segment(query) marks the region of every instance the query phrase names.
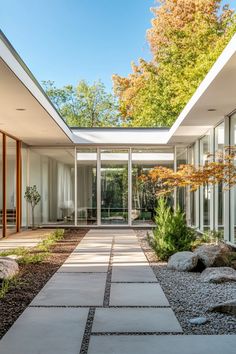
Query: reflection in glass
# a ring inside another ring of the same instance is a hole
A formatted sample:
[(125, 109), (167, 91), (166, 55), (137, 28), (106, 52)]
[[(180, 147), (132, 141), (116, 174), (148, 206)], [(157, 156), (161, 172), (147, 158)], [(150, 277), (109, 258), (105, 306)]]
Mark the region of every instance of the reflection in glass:
[[(184, 212), (186, 212), (186, 188), (180, 188), (177, 188), (176, 195), (176, 205)], [(178, 147), (176, 149), (176, 158), (177, 170), (182, 165), (186, 164), (187, 162), (187, 150), (186, 148)]]
[(3, 235), (2, 236), (3, 223), (2, 225), (3, 208), (3, 180), (2, 182), (3, 174), (3, 163), (2, 159), (3, 155), (2, 139), (2, 135), (0, 132), (0, 239)]
[(50, 224), (73, 225), (75, 212), (74, 211), (74, 149), (64, 148), (39, 148), (39, 149), (30, 149), (30, 185), (36, 185), (38, 190), (41, 195), (41, 200), (39, 205), (35, 209), (36, 219), (36, 223)]
[[(216, 214), (215, 221), (215, 225), (216, 229), (221, 230), (225, 229), (224, 228), (224, 204), (223, 189), (223, 185), (224, 184), (220, 183), (219, 184), (215, 186), (215, 210)], [(224, 123), (219, 124), (215, 129), (215, 161), (220, 160), (222, 155), (224, 151)]]
[[(210, 225), (210, 207), (211, 191), (211, 187), (208, 185), (204, 185), (206, 186), (201, 187), (200, 194), (201, 192), (200, 213), (200, 224), (202, 229), (205, 230), (209, 229)], [(202, 165), (206, 164), (209, 159), (210, 149), (210, 133), (209, 133), (203, 137), (200, 141), (200, 165)]]
[(7, 234), (10, 234), (16, 232), (16, 197), (17, 199), (16, 190), (16, 141), (10, 137), (6, 136), (6, 179), (7, 183), (6, 194), (6, 207), (7, 229)]
[[(230, 237), (230, 242), (235, 243), (236, 239), (236, 187), (235, 187), (230, 190)], [(230, 145), (232, 146), (236, 146), (236, 114), (235, 114), (230, 117)], [(236, 165), (236, 160), (234, 162)]]
[(77, 152), (77, 224), (79, 225), (84, 224), (82, 225), (97, 224), (97, 153), (96, 149), (78, 149)]
[(140, 225), (144, 224), (153, 225), (154, 221), (157, 196), (156, 198), (156, 191), (152, 183), (148, 184), (143, 184), (140, 178), (143, 175), (148, 175), (151, 169), (158, 165), (173, 168), (173, 161), (174, 157), (172, 149), (133, 149), (132, 154), (132, 210), (131, 217), (133, 225)]
[(128, 224), (128, 150), (115, 150), (102, 150), (101, 153), (101, 224)]

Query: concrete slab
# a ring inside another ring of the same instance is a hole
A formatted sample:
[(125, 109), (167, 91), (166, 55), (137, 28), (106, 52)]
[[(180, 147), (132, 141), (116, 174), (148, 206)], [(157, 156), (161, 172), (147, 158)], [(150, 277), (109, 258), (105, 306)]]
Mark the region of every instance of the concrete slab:
[(162, 307), (165, 306), (170, 306), (168, 301), (160, 285), (156, 283), (136, 284), (130, 283), (132, 284), (111, 284), (110, 302), (110, 306), (158, 306)]
[(106, 279), (106, 273), (89, 274), (77, 273), (56, 273), (48, 282), (40, 292), (34, 299), (29, 306), (101, 306), (103, 303)]
[(114, 252), (113, 259), (113, 263), (134, 263), (132, 262), (146, 263), (148, 264), (147, 258), (145, 256), (143, 252)]
[(235, 354), (236, 340), (236, 335), (189, 335), (185, 336), (181, 335), (163, 335), (157, 336), (153, 335), (125, 336), (121, 335), (117, 336), (92, 336), (89, 345), (88, 354), (144, 354), (144, 353), (151, 354), (224, 354)]
[(155, 275), (150, 267), (147, 262), (142, 264), (140, 263), (125, 263), (121, 264), (117, 263), (113, 263), (112, 272), (112, 282), (157, 282), (157, 280)]
[(97, 308), (95, 314), (92, 330), (92, 332), (103, 332), (111, 333), (118, 332), (122, 333), (155, 332), (182, 332), (182, 329), (173, 311), (169, 308)]
[(77, 354), (79, 353), (88, 314), (88, 309), (68, 308), (27, 308), (2, 339), (0, 343), (0, 354), (38, 354), (42, 353), (49, 354)]

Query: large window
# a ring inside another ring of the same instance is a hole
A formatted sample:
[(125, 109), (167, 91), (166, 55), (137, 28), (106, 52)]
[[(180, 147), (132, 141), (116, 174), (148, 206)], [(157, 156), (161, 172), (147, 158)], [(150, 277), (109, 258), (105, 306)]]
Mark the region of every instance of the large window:
[[(223, 187), (222, 183), (219, 183), (219, 184), (215, 186), (215, 199), (214, 203), (215, 207), (215, 228), (218, 230), (223, 230), (224, 228), (224, 202)], [(222, 123), (216, 127), (215, 130), (214, 148), (215, 152), (215, 159), (219, 161), (221, 158), (224, 151), (224, 123)]]
[(129, 158), (128, 150), (124, 149), (118, 149), (107, 150), (103, 149), (105, 150), (101, 150), (101, 224), (128, 224), (128, 156)]
[(3, 235), (3, 147), (2, 143), (3, 139), (2, 133), (0, 131), (0, 239)]
[(6, 136), (6, 182), (7, 180), (6, 189), (6, 207), (7, 229), (7, 234), (16, 232), (16, 213), (17, 197), (16, 188), (17, 184), (16, 181), (17, 173), (16, 175), (17, 148), (16, 141), (10, 137)]
[[(176, 164), (177, 170), (183, 165), (187, 163), (187, 148), (179, 147), (178, 147), (176, 149)], [(183, 211), (186, 212), (186, 189), (184, 188), (177, 188), (176, 195), (176, 203), (179, 208)]]
[[(210, 209), (211, 191), (211, 187), (208, 185), (204, 185), (204, 186), (200, 188), (200, 229), (202, 230), (206, 230), (210, 228)], [(203, 137), (200, 141), (200, 164), (202, 167), (205, 163), (206, 164), (209, 159), (209, 155), (211, 151), (210, 146), (210, 131), (208, 134)]]
[[(236, 240), (236, 235), (235, 237), (236, 229), (236, 187), (235, 187), (230, 190), (230, 232), (229, 239), (231, 242), (235, 242)], [(236, 144), (236, 114), (235, 114), (231, 116), (230, 121), (230, 144), (231, 146), (235, 146)], [(235, 163), (236, 165), (236, 161), (235, 159)]]
[(77, 215), (77, 225), (88, 225), (97, 224), (97, 149), (78, 149), (77, 152)]
[(156, 208), (157, 198), (156, 191), (152, 183), (148, 184), (142, 182), (141, 175), (148, 175), (151, 169), (159, 165), (168, 167), (173, 168), (173, 158), (174, 160), (173, 150), (168, 147), (163, 149), (133, 149), (132, 154), (132, 208), (131, 217), (133, 225), (154, 224), (155, 208)]
[(38, 223), (49, 224), (72, 225), (74, 224), (75, 210), (74, 196), (75, 192), (74, 187), (75, 178), (74, 163), (75, 159), (74, 154), (74, 149), (64, 148), (30, 149), (30, 171), (29, 178), (31, 186), (36, 185), (38, 190), (41, 195), (40, 205), (35, 208), (36, 215), (35, 222)]

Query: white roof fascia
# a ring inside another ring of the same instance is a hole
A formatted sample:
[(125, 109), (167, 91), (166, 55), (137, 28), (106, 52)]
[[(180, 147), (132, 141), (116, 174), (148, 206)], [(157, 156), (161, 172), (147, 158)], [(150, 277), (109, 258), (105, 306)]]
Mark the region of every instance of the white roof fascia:
[[(63, 120), (50, 101), (46, 96), (39, 88), (29, 75), (25, 70), (19, 61), (21, 59), (10, 43), (9, 41), (8, 46), (0, 36), (0, 56), (7, 65), (16, 76), (24, 85), (35, 98), (39, 103), (48, 113), (67, 136), (73, 143), (73, 134), (70, 129)], [(12, 52), (13, 50), (16, 54), (14, 55)], [(19, 60), (18, 59), (14, 56), (18, 56)], [(0, 34), (5, 37), (1, 32)], [(11, 47), (12, 51), (8, 48)], [(36, 83), (38, 81), (35, 79)]]

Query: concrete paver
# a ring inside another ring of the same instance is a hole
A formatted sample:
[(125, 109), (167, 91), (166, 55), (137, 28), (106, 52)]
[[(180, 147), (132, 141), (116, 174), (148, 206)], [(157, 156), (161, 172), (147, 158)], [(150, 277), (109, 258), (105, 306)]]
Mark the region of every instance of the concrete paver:
[(95, 314), (92, 330), (92, 332), (108, 332), (112, 333), (117, 332), (123, 333), (154, 332), (182, 332), (182, 329), (178, 321), (173, 312), (170, 308), (97, 308)]

